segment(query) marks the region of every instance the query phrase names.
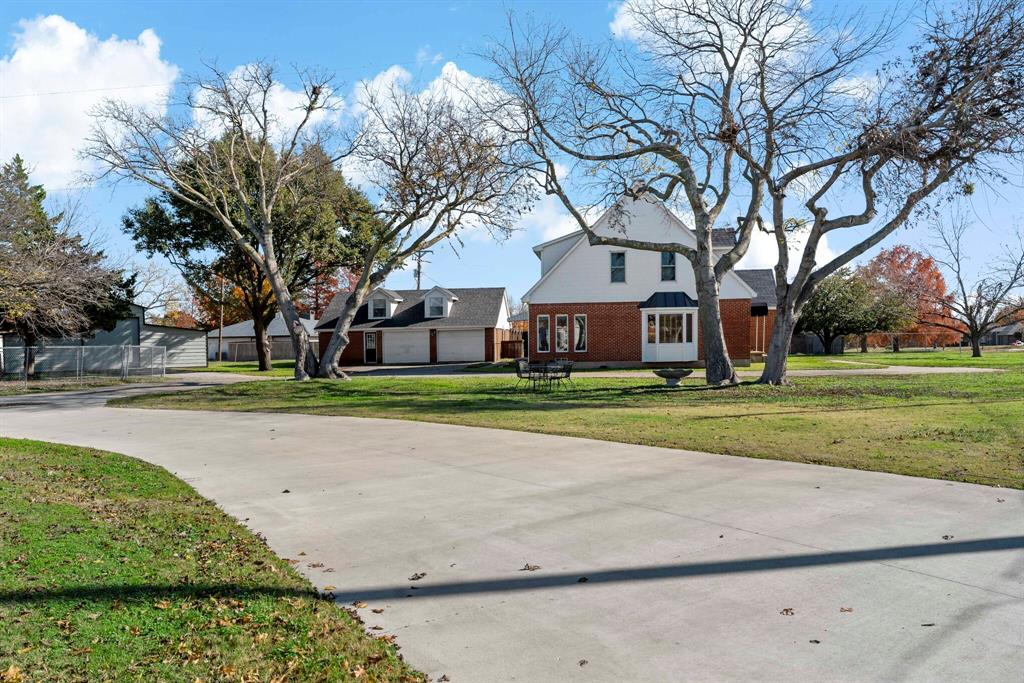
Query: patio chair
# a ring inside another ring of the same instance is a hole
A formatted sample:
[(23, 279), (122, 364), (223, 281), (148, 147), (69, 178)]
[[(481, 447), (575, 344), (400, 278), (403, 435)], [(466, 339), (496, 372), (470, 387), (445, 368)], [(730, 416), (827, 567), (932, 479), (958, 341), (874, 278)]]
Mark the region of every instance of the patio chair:
[(518, 358), (515, 360), (517, 381), (516, 384), (517, 389), (521, 381), (533, 381), (531, 369), (528, 359), (524, 358)]
[(573, 384), (571, 376), (574, 365), (573, 361), (566, 359), (559, 359), (548, 364), (548, 380), (550, 389), (552, 383), (556, 383), (560, 387), (563, 381), (567, 382), (571, 385)]

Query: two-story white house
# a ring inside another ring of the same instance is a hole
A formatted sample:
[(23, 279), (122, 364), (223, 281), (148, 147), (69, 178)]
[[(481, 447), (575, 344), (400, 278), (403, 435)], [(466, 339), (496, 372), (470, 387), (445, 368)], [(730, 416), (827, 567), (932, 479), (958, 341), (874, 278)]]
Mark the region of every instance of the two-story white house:
[[(701, 331), (698, 323), (695, 278), (690, 262), (676, 254), (592, 244), (581, 230), (538, 245), (533, 249), (541, 264), (541, 277), (524, 296), (530, 311), (530, 359), (567, 358), (585, 365), (694, 364), (702, 361)], [(771, 270), (734, 270), (721, 280), (721, 309), (727, 346), (737, 365), (749, 363), (752, 352), (764, 351), (774, 317), (774, 278)], [(661, 203), (652, 199), (622, 200), (614, 219), (609, 211), (596, 222), (593, 229), (598, 235), (621, 236), (652, 242), (696, 245), (694, 233)], [(713, 237), (714, 249), (721, 254), (733, 246), (736, 235), (732, 230), (715, 230)]]

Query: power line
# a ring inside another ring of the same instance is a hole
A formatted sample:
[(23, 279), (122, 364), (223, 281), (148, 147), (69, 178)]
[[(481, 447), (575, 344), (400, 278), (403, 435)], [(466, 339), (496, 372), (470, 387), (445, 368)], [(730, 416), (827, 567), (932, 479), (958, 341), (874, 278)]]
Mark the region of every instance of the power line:
[[(172, 86), (176, 83), (172, 82), (143, 85), (117, 86), (83, 89), (28, 93), (22, 93), (11, 95), (0, 95), (0, 100), (14, 99), (32, 97), (53, 96), (126, 90), (152, 88)], [(416, 60), (404, 62), (392, 62), (385, 67), (380, 65), (370, 64), (341, 67), (336, 71), (351, 71), (365, 69), (385, 69), (394, 66), (427, 66), (423, 61)], [(451, 58), (452, 61), (461, 57), (461, 51)]]
[(56, 95), (62, 95), (86, 93), (149, 88), (172, 86), (174, 81), (165, 83), (144, 85), (120, 86), (85, 89), (29, 93), (23, 93), (12, 95), (0, 95), (0, 99), (12, 99), (30, 97), (36, 97)]

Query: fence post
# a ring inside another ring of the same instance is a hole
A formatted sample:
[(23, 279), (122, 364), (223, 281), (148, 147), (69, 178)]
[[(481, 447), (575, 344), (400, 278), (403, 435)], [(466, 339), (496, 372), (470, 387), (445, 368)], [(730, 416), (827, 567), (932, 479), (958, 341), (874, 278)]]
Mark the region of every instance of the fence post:
[(121, 377), (122, 381), (127, 381), (128, 375), (128, 355), (130, 351), (129, 346), (122, 346)]

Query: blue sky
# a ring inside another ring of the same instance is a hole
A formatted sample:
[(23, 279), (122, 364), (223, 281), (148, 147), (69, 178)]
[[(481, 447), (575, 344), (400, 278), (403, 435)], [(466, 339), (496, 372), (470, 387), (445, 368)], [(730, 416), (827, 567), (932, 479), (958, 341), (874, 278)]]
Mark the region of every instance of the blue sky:
[[(204, 60), (214, 60), (226, 68), (265, 58), (283, 65), (321, 66), (334, 72), (348, 90), (359, 79), (369, 79), (398, 64), (424, 82), (434, 79), (448, 61), (473, 74), (483, 74), (487, 69), (475, 55), (490, 37), (503, 36), (505, 12), (509, 9), (562, 23), (587, 40), (608, 40), (616, 2), (397, 2), (306, 3), (250, 2), (4, 2), (0, 8), (0, 74), (0, 151), (5, 159), (19, 151), (37, 169), (48, 169), (52, 196), (59, 198), (61, 187), (72, 184), (59, 170), (72, 149), (86, 106), (102, 95), (148, 98), (177, 76), (200, 69)], [(525, 221), (514, 237), (501, 245), (484, 235), (463, 234), (463, 246), (438, 248), (425, 269), (427, 286), (436, 282), (448, 286), (507, 286), (512, 297), (520, 297), (535, 281), (540, 265), (529, 248), (570, 225), (550, 199)], [(148, 194), (144, 188), (125, 186), (75, 189), (110, 253), (130, 255), (132, 244), (119, 232), (121, 214)], [(972, 248), (979, 264), (998, 242), (994, 229), (1021, 215), (1016, 187), (997, 194), (983, 189), (971, 204), (979, 226)], [(57, 60), (63, 49), (88, 56), (70, 67), (39, 68), (28, 59)], [(926, 236), (921, 230), (904, 232), (888, 241), (921, 244)], [(410, 270), (393, 275), (388, 285), (400, 288), (413, 286)], [(867, 13), (882, 12), (886, 2), (865, 3)], [(42, 17), (59, 16), (63, 23), (40, 24)], [(852, 237), (836, 237), (833, 248), (852, 241)], [(755, 265), (767, 265), (771, 254), (764, 253)], [(94, 93), (69, 92), (96, 88)]]

